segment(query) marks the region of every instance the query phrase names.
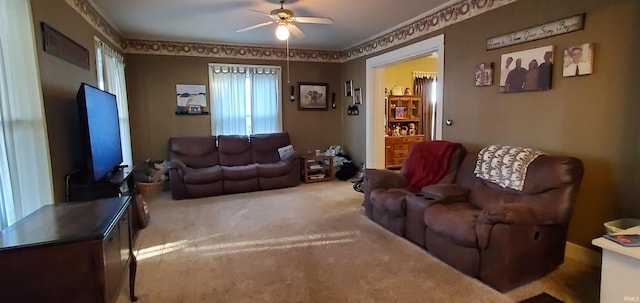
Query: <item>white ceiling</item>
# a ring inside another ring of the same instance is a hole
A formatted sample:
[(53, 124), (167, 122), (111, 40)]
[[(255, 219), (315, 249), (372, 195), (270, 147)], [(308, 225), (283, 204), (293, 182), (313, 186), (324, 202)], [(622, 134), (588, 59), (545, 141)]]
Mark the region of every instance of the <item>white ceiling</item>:
[[(165, 40), (169, 41), (219, 43), (272, 46), (285, 44), (275, 39), (275, 24), (240, 33), (235, 30), (271, 20), (269, 17), (249, 10), (252, 9), (267, 13), (280, 7), (278, 0), (90, 0), (94, 6), (125, 39)], [(410, 20), (422, 17), (455, 1), (445, 0), (287, 0), (283, 8), (293, 10), (296, 17), (308, 16), (331, 17), (335, 23), (330, 25), (316, 24), (296, 24), (306, 35), (305, 39), (290, 38), (290, 47), (339, 51), (357, 45), (403, 24)]]

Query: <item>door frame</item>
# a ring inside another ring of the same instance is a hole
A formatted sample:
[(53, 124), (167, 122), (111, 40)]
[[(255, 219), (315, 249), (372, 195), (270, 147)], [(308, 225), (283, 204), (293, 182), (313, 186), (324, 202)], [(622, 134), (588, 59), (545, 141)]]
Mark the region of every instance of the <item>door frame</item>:
[(382, 71), (382, 67), (398, 62), (417, 58), (429, 55), (436, 55), (438, 59), (438, 84), (436, 87), (436, 103), (435, 107), (436, 117), (434, 125), (435, 131), (435, 139), (442, 140), (443, 100), (444, 66), (444, 33), (425, 40), (388, 52), (366, 60), (366, 103), (367, 108), (365, 116), (366, 121), (365, 128), (366, 135), (365, 166), (368, 168), (385, 169), (385, 163), (384, 117), (385, 103), (380, 101), (384, 99), (384, 76)]

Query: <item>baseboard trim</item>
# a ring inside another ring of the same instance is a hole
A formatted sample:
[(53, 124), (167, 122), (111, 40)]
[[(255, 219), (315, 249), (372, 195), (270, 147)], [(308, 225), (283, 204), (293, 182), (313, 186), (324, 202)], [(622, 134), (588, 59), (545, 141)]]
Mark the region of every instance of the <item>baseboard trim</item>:
[(587, 264), (593, 266), (597, 267), (601, 267), (601, 253), (595, 250), (590, 249), (570, 242), (566, 242), (565, 257), (569, 257), (576, 260)]

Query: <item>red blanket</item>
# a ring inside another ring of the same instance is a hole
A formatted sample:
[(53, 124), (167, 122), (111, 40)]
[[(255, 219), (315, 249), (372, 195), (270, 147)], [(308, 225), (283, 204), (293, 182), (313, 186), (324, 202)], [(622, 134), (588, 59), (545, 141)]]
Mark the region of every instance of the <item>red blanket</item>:
[(407, 167), (405, 175), (409, 181), (410, 186), (418, 190), (425, 186), (433, 184), (440, 180), (448, 170), (452, 151), (461, 144), (447, 141), (430, 141), (416, 144), (408, 158), (406, 163)]

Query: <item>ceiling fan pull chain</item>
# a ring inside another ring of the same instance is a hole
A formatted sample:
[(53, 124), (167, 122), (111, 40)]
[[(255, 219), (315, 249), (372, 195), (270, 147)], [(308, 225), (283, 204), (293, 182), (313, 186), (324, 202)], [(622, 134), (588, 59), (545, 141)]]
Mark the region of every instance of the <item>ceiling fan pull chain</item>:
[(289, 70), (290, 72), (289, 57), (289, 39), (286, 39), (286, 49), (287, 55), (286, 53), (287, 67), (287, 83), (290, 83)]

